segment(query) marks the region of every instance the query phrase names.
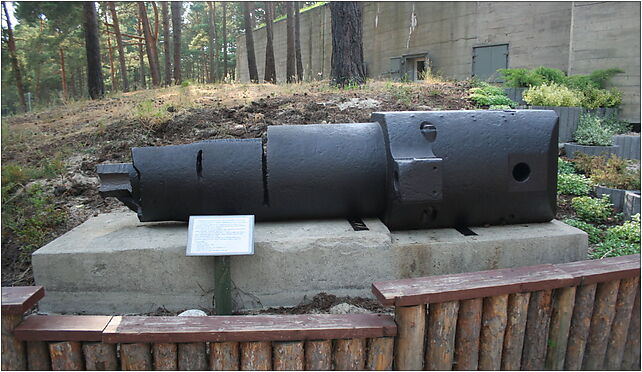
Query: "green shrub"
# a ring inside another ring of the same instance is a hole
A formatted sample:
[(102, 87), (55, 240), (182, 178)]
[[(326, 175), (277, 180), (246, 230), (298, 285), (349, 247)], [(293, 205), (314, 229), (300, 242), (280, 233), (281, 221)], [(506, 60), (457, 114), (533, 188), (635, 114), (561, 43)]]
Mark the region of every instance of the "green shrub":
[(547, 83), (564, 84), (566, 81), (566, 75), (563, 71), (558, 69), (541, 66), (532, 71), (532, 73), (542, 78), (543, 82)]
[(533, 73), (527, 69), (523, 68), (518, 68), (516, 69), (501, 69), (497, 70), (502, 76), (505, 82), (505, 85), (509, 87), (524, 87), (537, 86), (545, 82), (542, 76)]
[(635, 254), (640, 254), (640, 214), (636, 214), (631, 220), (624, 223), (624, 224), (607, 229), (604, 241), (598, 244), (591, 253), (591, 257), (597, 259), (601, 258)]
[(605, 238), (608, 239), (617, 239), (622, 240), (629, 243), (641, 243), (640, 236), (640, 225), (641, 221), (639, 213), (633, 216), (632, 216), (631, 220), (625, 222), (621, 225), (612, 227), (607, 230)]
[(564, 85), (572, 89), (583, 91), (585, 90), (599, 88), (599, 85), (590, 79), (589, 75), (572, 75), (568, 76)]
[(573, 162), (567, 161), (561, 158), (558, 158), (558, 174), (572, 174), (576, 173), (576, 170), (574, 165)]
[(590, 179), (596, 184), (612, 188), (635, 190), (640, 189), (640, 171), (638, 167), (636, 170), (629, 169), (627, 161), (615, 155), (611, 155), (608, 159), (604, 160), (601, 156), (601, 161), (600, 165), (592, 169), (590, 175)]
[(583, 96), (581, 106), (590, 109), (601, 107), (606, 107), (606, 108), (619, 106), (622, 102), (622, 93), (614, 89), (609, 90), (594, 88), (588, 88), (582, 90)]
[(569, 89), (568, 87), (552, 83), (550, 84), (543, 84), (539, 86), (535, 86), (528, 89), (523, 95), (524, 101), (530, 105), (539, 106), (551, 106), (574, 107), (580, 107), (584, 95), (581, 92)]
[(583, 175), (575, 174), (558, 174), (557, 190), (558, 194), (571, 195), (580, 196), (587, 195), (591, 192), (592, 188), (592, 184), (590, 180)]
[(608, 117), (602, 119), (602, 124), (609, 128), (614, 135), (620, 134), (624, 134), (628, 133), (632, 131), (632, 125), (625, 121), (618, 119), (616, 115), (611, 115)]
[(134, 118), (138, 120), (140, 124), (148, 130), (152, 130), (161, 124), (166, 122), (171, 119), (171, 113), (166, 109), (170, 106), (167, 104), (161, 104), (157, 105), (153, 99), (147, 99), (138, 104), (134, 112)]
[(607, 146), (612, 145), (613, 141), (612, 137), (613, 133), (609, 127), (603, 124), (603, 119), (593, 114), (587, 114), (582, 114), (579, 119), (577, 129), (575, 133), (575, 140), (579, 145), (596, 146)]
[(503, 88), (498, 87), (485, 83), (480, 83), (480, 87), (471, 88), (469, 98), (478, 106), (508, 106), (511, 108), (516, 106), (516, 103), (509, 98), (504, 91)]
[(596, 198), (585, 196), (576, 197), (571, 200), (571, 204), (580, 219), (587, 222), (592, 222), (599, 223), (606, 222), (613, 214), (612, 205), (607, 195), (604, 195), (600, 198)]
[(624, 73), (624, 70), (617, 68), (608, 68), (610, 69), (597, 70), (593, 71), (589, 76), (589, 78), (597, 87), (601, 88), (605, 88), (607, 82), (615, 75), (620, 73)]
[(586, 222), (574, 219), (566, 219), (562, 221), (569, 225), (577, 228), (582, 230), (588, 234), (588, 239), (590, 243), (595, 244), (599, 243), (602, 239), (602, 230), (601, 230), (593, 225)]
[(509, 105), (490, 105), (488, 109), (491, 110), (509, 110), (513, 108)]
[(630, 167), (630, 164), (636, 161), (628, 161), (613, 154), (607, 158), (600, 156), (592, 156), (584, 154), (578, 154), (574, 160), (575, 167), (589, 177), (594, 184), (613, 188), (635, 190), (640, 189), (640, 170), (638, 166)]
[(56, 206), (56, 201), (52, 196), (45, 193), (41, 186), (36, 184), (25, 188), (20, 194), (6, 195), (6, 188), (3, 187), (2, 204), (2, 210), (3, 234), (10, 234), (12, 243), (18, 246), (21, 254), (19, 259), (28, 260), (31, 253), (45, 244), (51, 239), (57, 229), (66, 219), (66, 213)]

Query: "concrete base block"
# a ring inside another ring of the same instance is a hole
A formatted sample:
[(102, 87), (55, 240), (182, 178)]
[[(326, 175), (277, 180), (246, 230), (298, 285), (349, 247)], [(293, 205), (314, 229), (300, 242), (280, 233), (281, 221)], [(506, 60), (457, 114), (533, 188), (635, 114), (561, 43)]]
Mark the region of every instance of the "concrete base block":
[[(255, 254), (251, 256), (235, 256), (231, 259), (235, 309), (250, 309), (265, 306), (292, 306), (320, 292), (353, 296), (371, 296), (370, 285), (375, 281), (548, 263), (566, 262), (585, 259), (587, 255), (587, 235), (582, 231), (557, 221), (536, 224), (470, 228), (478, 235), (465, 236), (453, 229), (443, 229), (391, 232), (377, 219), (366, 219), (367, 231), (354, 231), (346, 220), (336, 220), (258, 223), (255, 229)], [(173, 311), (195, 308), (211, 309), (213, 304), (214, 271), (213, 257), (186, 257), (187, 225), (183, 223), (140, 223), (134, 213), (111, 213), (94, 217), (34, 253), (33, 264), (36, 283), (45, 287), (47, 294), (40, 304), (40, 311), (55, 313), (119, 314), (152, 312), (160, 307)]]

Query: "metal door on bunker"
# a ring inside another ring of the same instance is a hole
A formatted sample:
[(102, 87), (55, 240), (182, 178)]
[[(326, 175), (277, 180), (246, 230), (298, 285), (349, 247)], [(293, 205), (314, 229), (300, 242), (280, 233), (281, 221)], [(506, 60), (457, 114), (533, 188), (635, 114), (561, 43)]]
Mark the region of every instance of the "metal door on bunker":
[(499, 82), (501, 81), (501, 77), (497, 72), (498, 69), (508, 68), (508, 44), (498, 45), (473, 47), (473, 57), (472, 68), (473, 76), (480, 80), (486, 81)]

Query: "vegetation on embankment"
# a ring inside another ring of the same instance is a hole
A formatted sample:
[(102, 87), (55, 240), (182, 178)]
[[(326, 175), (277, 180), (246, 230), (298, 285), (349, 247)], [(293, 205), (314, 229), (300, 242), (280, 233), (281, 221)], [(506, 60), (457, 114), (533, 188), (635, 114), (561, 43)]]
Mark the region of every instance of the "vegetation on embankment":
[(184, 84), (180, 86), (115, 94), (96, 101), (83, 100), (3, 118), (2, 130), (2, 285), (25, 285), (33, 283), (29, 256), (33, 251), (98, 213), (110, 211), (122, 207), (117, 201), (99, 198), (95, 166), (100, 163), (130, 161), (130, 147), (176, 144), (216, 138), (257, 138), (264, 134), (268, 125), (366, 122), (373, 111), (474, 109), (468, 98), (470, 82), (451, 82), (432, 80), (428, 83), (369, 82), (365, 87), (344, 89), (333, 88), (325, 81), (284, 85), (256, 84), (218, 84), (204, 85)]

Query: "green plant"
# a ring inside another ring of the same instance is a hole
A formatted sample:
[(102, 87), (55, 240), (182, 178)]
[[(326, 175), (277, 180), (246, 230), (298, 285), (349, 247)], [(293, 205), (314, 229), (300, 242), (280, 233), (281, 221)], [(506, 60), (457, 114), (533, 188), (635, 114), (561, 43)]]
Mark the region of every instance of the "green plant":
[(620, 134), (624, 134), (629, 133), (632, 129), (632, 125), (625, 121), (618, 119), (616, 115), (611, 115), (603, 119), (602, 124), (609, 128), (614, 135)]
[(608, 146), (612, 145), (613, 139), (613, 133), (609, 127), (603, 124), (603, 119), (593, 114), (585, 113), (580, 116), (575, 134), (575, 140), (579, 145), (596, 146)]
[(628, 161), (613, 154), (607, 158), (600, 156), (592, 156), (584, 154), (578, 154), (574, 160), (575, 167), (589, 177), (593, 183), (612, 188), (627, 189), (640, 189), (640, 168), (634, 165), (630, 165), (636, 161)]
[(606, 239), (617, 239), (625, 241), (629, 243), (640, 243), (640, 231), (641, 218), (639, 213), (633, 216), (632, 216), (631, 220), (625, 222), (621, 225), (612, 227), (607, 230), (606, 235)]
[(591, 87), (582, 90), (583, 96), (581, 106), (590, 109), (601, 107), (615, 107), (619, 106), (622, 102), (622, 92), (614, 89), (608, 90), (595, 88)]
[(640, 253), (640, 214), (636, 214), (631, 220), (624, 223), (624, 224), (607, 229), (605, 236), (604, 241), (597, 245), (591, 254), (591, 257), (596, 259), (601, 258), (610, 257)]
[(600, 229), (589, 223), (575, 219), (566, 219), (562, 221), (569, 225), (577, 228), (582, 230), (588, 234), (589, 243), (596, 244), (602, 241), (602, 237), (603, 233)]
[(558, 158), (558, 174), (572, 174), (576, 173), (576, 170), (574, 165), (573, 162), (567, 161), (561, 158)]
[(65, 222), (66, 213), (57, 207), (55, 201), (51, 195), (45, 193), (40, 185), (36, 184), (25, 188), (22, 193), (7, 193), (3, 186), (2, 205), (3, 234), (8, 233), (12, 234), (11, 242), (19, 247), (21, 259), (28, 260), (32, 252), (46, 243), (51, 237), (56, 228)]
[(167, 111), (168, 105), (166, 104), (157, 106), (153, 99), (147, 99), (138, 104), (134, 113), (135, 119), (139, 121), (142, 126), (149, 130), (153, 129), (157, 126), (167, 121), (171, 118), (171, 114)]
[(605, 88), (606, 83), (615, 75), (620, 73), (624, 73), (624, 70), (617, 68), (610, 68), (608, 69), (596, 70), (589, 74), (589, 79), (600, 88)]
[(480, 83), (480, 86), (471, 88), (469, 98), (479, 106), (508, 106), (511, 108), (516, 106), (516, 103), (508, 97), (502, 88), (485, 83)]
[(386, 82), (385, 88), (396, 100), (404, 104), (409, 105), (412, 103), (412, 99), (415, 93), (412, 85), (402, 84), (404, 83), (400, 83)]
[(532, 87), (527, 90), (523, 95), (524, 101), (530, 105), (539, 106), (551, 106), (574, 107), (580, 106), (584, 95), (580, 92), (570, 89), (566, 86), (550, 83)]
[(532, 74), (542, 77), (543, 82), (549, 83), (562, 84), (566, 83), (566, 75), (563, 71), (558, 69), (541, 66), (532, 71)]
[(633, 170), (628, 167), (628, 162), (616, 155), (612, 155), (606, 160), (602, 159), (600, 165), (591, 170), (590, 179), (596, 184), (612, 188), (625, 189), (640, 189), (640, 169)]
[(490, 105), (488, 109), (491, 110), (509, 110), (513, 108), (509, 105)]
[(505, 82), (505, 85), (509, 87), (524, 87), (537, 86), (543, 83), (544, 81), (543, 77), (539, 75), (533, 73), (527, 69), (523, 68), (518, 68), (514, 69), (499, 69), (498, 71), (502, 76)]
[(558, 174), (557, 189), (558, 194), (571, 195), (580, 196), (587, 195), (591, 192), (592, 186), (591, 180), (583, 175), (575, 174)]
[(604, 195), (600, 198), (596, 198), (585, 196), (576, 197), (571, 200), (571, 204), (580, 219), (587, 222), (592, 222), (599, 223), (606, 222), (613, 214), (612, 205), (607, 195)]

